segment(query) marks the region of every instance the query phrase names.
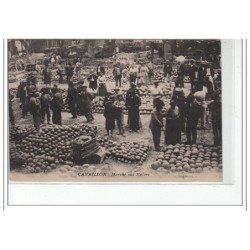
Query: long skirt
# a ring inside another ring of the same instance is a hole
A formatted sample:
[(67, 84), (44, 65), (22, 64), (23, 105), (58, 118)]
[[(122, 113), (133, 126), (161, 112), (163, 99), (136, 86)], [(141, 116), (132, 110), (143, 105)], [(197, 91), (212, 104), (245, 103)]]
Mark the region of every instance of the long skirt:
[(107, 89), (105, 84), (100, 84), (98, 90), (98, 95), (101, 96), (105, 96), (106, 92), (107, 94)]
[(135, 131), (136, 131), (140, 129), (140, 120), (139, 107), (132, 107), (128, 109), (128, 113), (129, 129)]
[(171, 144), (174, 145), (181, 142), (181, 131), (180, 120), (178, 119), (174, 120), (166, 120), (165, 140), (166, 145), (167, 144)]
[(114, 130), (115, 128), (115, 118), (112, 116), (107, 116), (106, 118), (106, 122), (105, 126), (106, 130)]

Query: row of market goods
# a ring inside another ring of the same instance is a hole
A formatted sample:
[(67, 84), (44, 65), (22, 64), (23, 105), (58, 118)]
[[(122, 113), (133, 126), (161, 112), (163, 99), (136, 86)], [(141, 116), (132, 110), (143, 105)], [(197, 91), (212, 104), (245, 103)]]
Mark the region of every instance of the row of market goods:
[[(21, 129), (15, 127), (11, 130), (10, 155), (10, 163), (11, 169), (17, 169), (29, 173), (49, 172), (63, 165), (71, 166), (82, 165), (88, 163), (93, 163), (95, 154), (102, 148), (104, 152), (104, 161), (106, 157), (115, 161), (133, 165), (142, 165), (148, 159), (152, 149), (151, 146), (144, 142), (122, 141), (116, 142), (105, 137), (97, 136), (97, 129), (95, 126), (83, 125), (77, 125), (63, 126), (51, 125), (42, 127), (40, 133), (36, 132), (30, 127)], [(218, 170), (222, 169), (222, 151), (221, 147), (214, 147), (194, 144), (194, 145), (177, 144), (163, 147), (161, 152), (157, 156), (154, 162), (149, 166), (156, 171), (161, 167), (171, 172), (182, 171), (194, 173), (195, 172), (210, 171), (211, 169)]]
[(212, 169), (218, 170), (222, 169), (222, 148), (218, 146), (219, 147), (215, 147), (193, 144), (194, 145), (176, 144), (175, 146), (171, 145), (164, 147), (155, 160), (151, 165), (152, 169), (156, 170), (162, 167), (163, 168), (173, 172), (179, 171), (194, 172), (210, 171)]
[[(147, 87), (143, 86), (139, 88), (138, 87), (139, 94), (141, 99), (140, 114), (149, 114), (152, 112), (153, 108), (153, 100), (154, 98), (151, 93), (151, 87)], [(104, 97), (99, 96), (95, 96), (92, 103), (92, 108), (94, 113), (103, 113), (104, 111)], [(165, 85), (164, 85), (162, 89), (162, 98), (161, 98), (165, 105), (166, 110), (169, 106), (170, 100), (172, 95), (173, 89), (172, 87)], [(65, 89), (60, 89), (64, 103), (63, 107), (63, 111), (69, 112), (70, 111), (66, 100), (67, 100), (67, 90)], [(124, 88), (123, 86), (120, 91), (123, 95), (125, 100), (126, 93), (128, 89), (128, 87)], [(15, 94), (18, 90), (15, 88), (11, 88), (11, 92)], [(125, 106), (125, 101), (123, 107), (124, 113), (127, 113), (127, 109)]]

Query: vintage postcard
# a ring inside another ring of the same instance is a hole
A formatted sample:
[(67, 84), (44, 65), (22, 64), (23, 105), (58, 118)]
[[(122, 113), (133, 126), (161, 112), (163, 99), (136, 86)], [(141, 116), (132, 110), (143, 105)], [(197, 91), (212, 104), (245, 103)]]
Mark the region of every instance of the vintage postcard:
[(222, 141), (222, 107), (221, 40), (141, 40), (131, 39), (127, 40), (101, 39), (97, 40), (75, 39), (8, 39), (9, 136), (9, 173), (10, 181), (55, 182), (181, 182), (223, 182)]

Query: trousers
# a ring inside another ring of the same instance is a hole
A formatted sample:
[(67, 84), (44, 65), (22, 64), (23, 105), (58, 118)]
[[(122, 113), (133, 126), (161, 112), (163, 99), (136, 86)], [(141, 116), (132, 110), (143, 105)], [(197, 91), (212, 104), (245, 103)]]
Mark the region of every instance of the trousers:
[(45, 114), (47, 116), (47, 120), (48, 124), (50, 121), (50, 117), (51, 117), (50, 113), (50, 109), (49, 106), (45, 105), (47, 106), (42, 106), (42, 111), (41, 109), (42, 113), (42, 120), (44, 123), (45, 119)]
[(34, 126), (35, 127), (37, 131), (39, 131), (42, 119), (40, 114), (35, 114), (37, 113), (33, 114), (33, 118)]
[(53, 124), (62, 125), (62, 121), (61, 110), (55, 110), (54, 108), (52, 116), (52, 120)]
[(160, 145), (161, 131), (161, 129), (159, 128), (157, 129), (156, 127), (155, 129), (151, 129), (152, 134), (153, 138), (154, 146), (156, 150), (158, 150)]
[(212, 126), (214, 137), (214, 145), (216, 146), (221, 145), (222, 141), (222, 129), (221, 122), (215, 121), (212, 120)]
[(194, 126), (190, 125), (187, 124), (186, 128), (187, 144), (195, 144), (197, 139), (197, 126), (193, 125)]
[(116, 87), (121, 87), (121, 80), (122, 76), (121, 75), (119, 76), (115, 76)]

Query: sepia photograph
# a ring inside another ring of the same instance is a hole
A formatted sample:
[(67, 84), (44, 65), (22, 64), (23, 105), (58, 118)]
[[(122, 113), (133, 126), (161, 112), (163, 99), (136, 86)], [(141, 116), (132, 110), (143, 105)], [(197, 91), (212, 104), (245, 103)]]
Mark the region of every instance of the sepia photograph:
[(8, 43), (9, 139), (9, 181), (48, 182), (52, 181), (89, 182), (223, 182), (222, 117), (222, 94), (221, 40), (140, 39), (9, 39)]

